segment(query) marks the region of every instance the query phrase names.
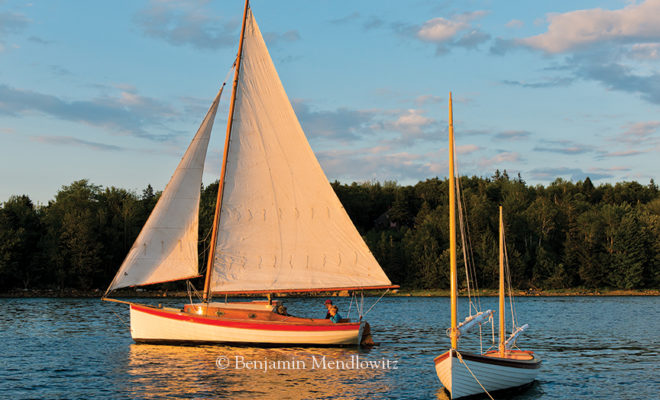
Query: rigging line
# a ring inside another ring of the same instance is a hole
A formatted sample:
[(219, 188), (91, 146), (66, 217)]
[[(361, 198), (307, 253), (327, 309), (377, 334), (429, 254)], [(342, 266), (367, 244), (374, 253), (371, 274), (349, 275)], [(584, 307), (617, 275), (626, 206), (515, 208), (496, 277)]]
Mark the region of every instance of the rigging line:
[[(229, 69), (221, 86), (221, 90), (224, 88), (228, 80), (230, 79), (231, 75), (235, 68), (236, 64), (236, 58), (232, 65)], [(204, 238), (200, 242), (206, 242), (213, 230), (213, 223), (212, 223)], [(209, 252), (211, 246), (210, 242), (206, 247), (205, 245), (201, 255), (203, 256)], [(203, 269), (199, 272), (205, 275), (207, 268), (207, 264), (208, 263), (204, 262)], [(219, 98), (218, 103), (220, 102), (221, 98)], [(209, 260), (204, 260), (207, 261)]]
[(491, 400), (495, 400), (494, 399), (481, 383), (467, 365), (464, 361), (460, 353), (456, 350), (457, 356), (459, 360), (466, 368), (468, 370), (475, 380), (481, 387)]
[[(464, 259), (465, 272), (466, 276), (466, 282), (468, 294), (469, 316), (472, 316), (472, 307), (473, 305), (471, 296), (470, 283), (470, 275), (468, 271), (468, 265), (469, 261), (467, 257), (465, 235), (466, 235), (464, 227), (463, 214), (463, 209), (462, 205), (463, 201), (460, 188), (460, 178), (455, 181), (456, 192), (458, 199), (457, 206), (458, 204), (459, 222), (461, 234), (462, 251)], [(479, 310), (474, 310), (477, 312)]]
[[(355, 293), (354, 290), (351, 294), (351, 299), (349, 305), (348, 313), (346, 318), (349, 319), (350, 319), (350, 315), (352, 307), (354, 296), (355, 298)], [(357, 303), (356, 306), (357, 308)]]
[[(480, 311), (481, 307), (479, 291), (474, 254), (472, 249), (470, 232), (469, 225), (469, 219), (467, 215), (467, 208), (465, 203), (465, 199), (462, 195), (459, 199), (459, 205), (462, 205), (463, 212), (460, 215), (464, 218), (464, 227), (460, 228), (465, 231), (465, 239), (467, 242), (467, 253), (469, 256), (468, 258), (464, 250), (464, 258), (466, 258), (471, 275), (471, 280), (474, 286), (475, 292), (475, 297), (477, 301), (476, 309)], [(457, 184), (462, 185), (460, 179), (457, 179)], [(456, 169), (458, 160), (455, 159)]]
[(365, 312), (363, 316), (366, 316), (371, 310), (384, 296), (391, 289), (387, 289), (378, 299), (367, 311), (368, 312)]
[(511, 282), (511, 272), (510, 267), (508, 261), (508, 255), (506, 243), (506, 233), (504, 227), (504, 218), (502, 221), (503, 224), (502, 231), (503, 248), (505, 265), (505, 280), (506, 278), (509, 294), (509, 298), (511, 315), (512, 331), (513, 333), (516, 329), (516, 323), (515, 308), (513, 300), (513, 288)]
[[(467, 277), (465, 278), (471, 280), (474, 286), (475, 292), (475, 297), (477, 301), (476, 310), (481, 310), (478, 282), (477, 278), (476, 267), (474, 260), (474, 254), (472, 249), (469, 225), (469, 220), (467, 216), (467, 208), (465, 204), (465, 200), (463, 196), (459, 196), (459, 208), (462, 203), (462, 212), (458, 215), (465, 220), (458, 219), (461, 221), (461, 230), (464, 231), (464, 242), (467, 241), (467, 244), (464, 243), (464, 256), (467, 269), (468, 267), (471, 273), (471, 278)], [(461, 184), (460, 179), (456, 179), (457, 186), (459, 189)], [(458, 160), (454, 159), (456, 170), (458, 170)], [(469, 303), (472, 307), (471, 297)], [(469, 257), (465, 255), (469, 253)], [(467, 253), (465, 252), (467, 247)], [(454, 147), (455, 149), (455, 142)]]
[(114, 311), (112, 311), (114, 315), (118, 317), (117, 318), (129, 329), (130, 332), (130, 327), (118, 314)]
[[(362, 289), (361, 294), (361, 299), (360, 306), (358, 310), (359, 310), (359, 317), (360, 321), (362, 319), (364, 315), (362, 313), (364, 309), (364, 292)], [(357, 302), (356, 303), (357, 305)]]
[(503, 229), (504, 254), (506, 271), (507, 282), (509, 289), (509, 295), (510, 307), (512, 318), (512, 331), (513, 333), (516, 329), (517, 324), (516, 319), (515, 303), (513, 300), (513, 288), (511, 282), (511, 272), (508, 260), (508, 250), (507, 252), (505, 233)]
[[(455, 180), (455, 187), (458, 200), (457, 204), (459, 217), (459, 223), (461, 234), (462, 253), (463, 253), (466, 278), (466, 282), (468, 294), (469, 316), (472, 316), (472, 311), (473, 305), (470, 287), (470, 275), (468, 271), (468, 267), (469, 261), (467, 257), (466, 246), (466, 238), (465, 240), (466, 232), (464, 227), (463, 208), (462, 204), (463, 202), (463, 198), (461, 194), (460, 175), (458, 171), (458, 161), (454, 157), (454, 168), (457, 172), (459, 178)], [(478, 311), (475, 306), (475, 312), (479, 312)], [(454, 149), (455, 152), (455, 143), (453, 143)]]

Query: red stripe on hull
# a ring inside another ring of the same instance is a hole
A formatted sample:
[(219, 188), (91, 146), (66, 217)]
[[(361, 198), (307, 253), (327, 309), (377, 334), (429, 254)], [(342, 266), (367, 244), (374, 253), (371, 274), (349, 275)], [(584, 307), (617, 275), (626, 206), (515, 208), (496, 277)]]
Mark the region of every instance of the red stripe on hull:
[(235, 328), (264, 330), (291, 331), (334, 331), (359, 330), (361, 323), (343, 323), (328, 325), (314, 325), (294, 324), (283, 322), (275, 323), (253, 322), (247, 322), (232, 320), (225, 320), (217, 318), (196, 316), (192, 315), (166, 311), (149, 307), (131, 304), (132, 309), (149, 314), (165, 318), (202, 324)]

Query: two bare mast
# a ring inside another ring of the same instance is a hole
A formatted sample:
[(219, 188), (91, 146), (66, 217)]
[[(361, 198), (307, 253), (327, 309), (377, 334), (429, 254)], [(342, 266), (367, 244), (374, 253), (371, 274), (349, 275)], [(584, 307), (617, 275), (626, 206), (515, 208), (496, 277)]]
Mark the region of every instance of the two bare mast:
[[(451, 348), (456, 350), (458, 347), (458, 339), (460, 335), (457, 313), (458, 292), (457, 273), (457, 259), (456, 255), (457, 251), (456, 236), (456, 184), (455, 175), (453, 114), (452, 95), (450, 91), (449, 96), (449, 111), (448, 124), (449, 146), (449, 208), (450, 262), (450, 298), (451, 320), (450, 330)], [(503, 225), (502, 206), (499, 206), (499, 343), (498, 348), (501, 354), (504, 354), (506, 347), (505, 343), (506, 339), (505, 322), (505, 307), (504, 294), (505, 290), (504, 279), (505, 274), (504, 267), (504, 238)]]

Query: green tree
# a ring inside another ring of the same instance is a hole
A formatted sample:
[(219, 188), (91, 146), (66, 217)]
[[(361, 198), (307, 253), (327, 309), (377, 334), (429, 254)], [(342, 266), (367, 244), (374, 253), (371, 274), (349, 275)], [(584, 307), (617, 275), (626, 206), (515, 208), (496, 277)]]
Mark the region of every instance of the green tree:
[(13, 196), (0, 207), (0, 278), (0, 288), (6, 289), (19, 286), (28, 289), (40, 277), (43, 270), (41, 251), (43, 232), (43, 225), (41, 221), (41, 213), (33, 204), (28, 196)]

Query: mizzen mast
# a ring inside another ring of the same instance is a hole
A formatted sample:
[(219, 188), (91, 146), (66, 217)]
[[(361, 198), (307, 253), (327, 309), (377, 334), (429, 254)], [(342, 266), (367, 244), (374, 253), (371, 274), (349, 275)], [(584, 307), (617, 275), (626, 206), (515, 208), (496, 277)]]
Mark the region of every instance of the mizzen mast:
[(504, 355), (506, 349), (505, 346), (505, 306), (504, 291), (505, 287), (504, 282), (504, 240), (503, 223), (502, 206), (499, 206), (499, 283), (499, 351), (501, 355)]
[(449, 137), (449, 219), (450, 255), (450, 277), (451, 321), (450, 332), (452, 349), (457, 349), (458, 340), (457, 317), (457, 299), (458, 295), (457, 280), (456, 243), (456, 236), (455, 195), (454, 150), (453, 111), (452, 110), (452, 97), (450, 91), (449, 96), (449, 117), (448, 121)]
[(217, 240), (217, 233), (220, 217), (221, 206), (224, 189), (224, 184), (231, 132), (232, 128), (238, 82), (245, 31), (248, 7), (249, 7), (249, 0), (246, 0), (245, 4), (236, 63), (228, 119), (222, 165), (215, 210), (209, 252), (203, 297), (203, 301), (208, 302), (211, 296), (210, 287), (215, 251)]

